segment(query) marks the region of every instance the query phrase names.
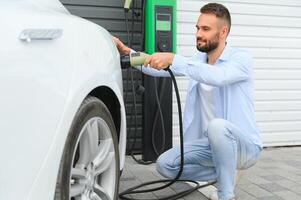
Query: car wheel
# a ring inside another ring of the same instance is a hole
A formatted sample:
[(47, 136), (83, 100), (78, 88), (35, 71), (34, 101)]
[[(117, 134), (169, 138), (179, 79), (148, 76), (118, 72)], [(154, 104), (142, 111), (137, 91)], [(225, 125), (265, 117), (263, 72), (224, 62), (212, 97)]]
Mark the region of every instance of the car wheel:
[(119, 182), (119, 170), (119, 156), (118, 145), (115, 126), (109, 111), (103, 102), (94, 97), (87, 97), (82, 104), (77, 113), (74, 119), (66, 141), (63, 154), (60, 165), (56, 187), (55, 200), (113, 200), (117, 199)]

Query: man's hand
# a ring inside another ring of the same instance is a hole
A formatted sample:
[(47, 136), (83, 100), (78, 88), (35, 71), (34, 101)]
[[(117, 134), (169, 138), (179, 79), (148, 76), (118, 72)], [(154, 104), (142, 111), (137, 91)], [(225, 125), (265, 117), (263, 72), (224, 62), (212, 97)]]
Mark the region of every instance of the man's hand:
[(144, 65), (145, 66), (147, 67), (149, 64), (149, 66), (158, 70), (164, 69), (169, 67), (172, 63), (174, 56), (174, 54), (172, 53), (154, 53), (145, 60)]
[(121, 55), (126, 55), (130, 54), (131, 50), (131, 49), (124, 44), (119, 38), (112, 36), (113, 40), (113, 41), (115, 44), (118, 50)]

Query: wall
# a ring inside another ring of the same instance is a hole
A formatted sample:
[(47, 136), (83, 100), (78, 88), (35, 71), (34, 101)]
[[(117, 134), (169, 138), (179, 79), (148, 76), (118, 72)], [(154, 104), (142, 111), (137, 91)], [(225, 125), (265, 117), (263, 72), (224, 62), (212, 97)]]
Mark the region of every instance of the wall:
[[(254, 58), (255, 84), (255, 107), (258, 124), (262, 132), (262, 136), (265, 146), (294, 145), (301, 144), (301, 1), (293, 0), (280, 0), (276, 1), (266, 0), (223, 0), (216, 2), (224, 4), (230, 10), (232, 17), (232, 26), (230, 35), (228, 39), (228, 45), (235, 47), (244, 48), (251, 52)], [(199, 9), (209, 1), (191, 0), (178, 0), (177, 33), (177, 53), (187, 56), (195, 54), (195, 26), (199, 13)], [(178, 127), (178, 117), (175, 96), (174, 94), (173, 112), (174, 136), (174, 144), (177, 144), (179, 128)], [(186, 78), (178, 78), (181, 91), (181, 97), (184, 111), (184, 105), (186, 92), (187, 82)]]
[[(100, 25), (105, 28), (113, 35), (118, 37), (127, 44), (127, 36), (125, 20), (125, 16), (123, 6), (124, 0), (61, 0), (65, 7), (74, 15), (84, 18), (93, 22)], [(133, 140), (134, 130), (134, 117), (130, 117), (133, 112), (133, 96), (131, 90), (130, 75), (128, 70), (123, 70), (124, 87), (124, 91), (127, 115), (128, 137), (127, 143), (127, 147), (130, 148)], [(136, 0), (135, 2), (134, 8), (136, 15), (134, 15), (135, 24), (132, 30), (131, 25), (132, 11), (129, 12), (129, 31), (135, 30), (134, 31), (132, 44), (134, 49), (139, 50), (141, 43), (141, 0)], [(142, 119), (142, 108), (143, 100), (141, 95), (137, 95), (138, 124), (137, 139), (136, 148), (133, 149), (140, 151), (141, 145)], [(133, 70), (134, 80), (140, 83), (142, 82), (142, 76), (140, 72)]]

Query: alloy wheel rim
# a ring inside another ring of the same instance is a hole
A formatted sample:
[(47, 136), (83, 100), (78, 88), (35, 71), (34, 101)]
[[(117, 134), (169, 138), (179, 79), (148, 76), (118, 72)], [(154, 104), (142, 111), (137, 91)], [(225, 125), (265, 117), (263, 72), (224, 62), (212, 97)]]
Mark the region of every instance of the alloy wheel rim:
[(69, 196), (71, 200), (113, 200), (115, 189), (115, 180), (117, 175), (115, 170), (116, 166), (114, 145), (110, 129), (105, 121), (99, 117), (95, 117), (88, 120), (84, 125), (80, 132), (73, 156), (72, 163), (72, 167), (70, 175), (70, 185)]

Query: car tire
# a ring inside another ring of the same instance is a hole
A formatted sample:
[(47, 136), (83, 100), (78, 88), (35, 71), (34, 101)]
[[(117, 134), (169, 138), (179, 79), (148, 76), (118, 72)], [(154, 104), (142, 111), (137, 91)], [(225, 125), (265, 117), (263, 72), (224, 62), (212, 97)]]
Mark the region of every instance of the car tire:
[(55, 200), (76, 200), (83, 199), (87, 200), (92, 199), (113, 200), (117, 199), (120, 175), (120, 171), (118, 143), (116, 131), (112, 117), (108, 109), (102, 101), (94, 97), (89, 96), (83, 102), (76, 114), (67, 137), (59, 169), (55, 194)]

